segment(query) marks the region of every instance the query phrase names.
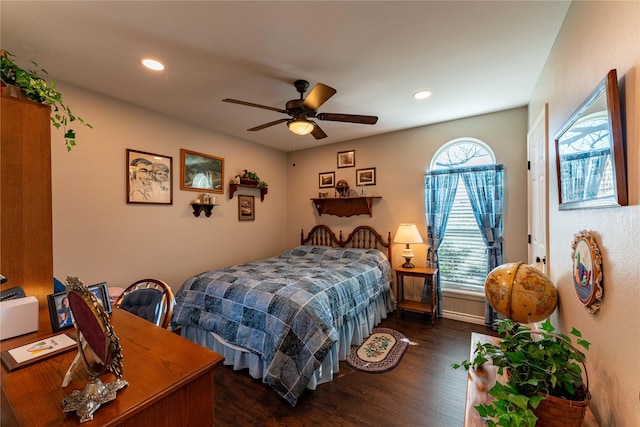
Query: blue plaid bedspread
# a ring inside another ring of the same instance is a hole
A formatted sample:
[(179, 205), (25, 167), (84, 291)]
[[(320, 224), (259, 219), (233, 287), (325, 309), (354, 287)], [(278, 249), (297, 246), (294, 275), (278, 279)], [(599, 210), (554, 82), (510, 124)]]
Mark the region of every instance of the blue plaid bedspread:
[(353, 319), (383, 294), (390, 292), (391, 270), (388, 260), (382, 252), (372, 249), (333, 248), (321, 246), (299, 246), (275, 257), (254, 262), (204, 272), (187, 280), (176, 294), (176, 304), (172, 321), (174, 326), (191, 325), (214, 332), (230, 343), (248, 350), (260, 356), (265, 363), (266, 368), (263, 380), (294, 406), (312, 376), (338, 338), (338, 331), (345, 321)]

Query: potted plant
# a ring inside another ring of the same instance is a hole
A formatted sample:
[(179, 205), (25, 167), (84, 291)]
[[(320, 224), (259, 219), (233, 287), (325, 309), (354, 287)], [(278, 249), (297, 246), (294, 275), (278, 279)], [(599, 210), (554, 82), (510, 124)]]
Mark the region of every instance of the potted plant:
[(242, 184), (258, 186), (263, 187), (267, 187), (268, 185), (267, 183), (261, 180), (257, 174), (257, 173), (250, 171), (246, 170), (245, 169), (243, 174), (240, 178), (240, 183)]
[[(490, 360), (498, 369), (498, 374), (502, 374), (506, 370), (508, 380), (505, 385), (498, 382), (488, 391), (495, 400), (490, 404), (482, 404), (475, 407), (481, 416), (486, 419), (489, 426), (520, 427), (534, 427), (539, 420), (547, 426), (568, 426), (581, 424), (590, 398), (588, 387), (588, 378), (584, 363), (585, 355), (575, 347), (571, 338), (567, 335), (554, 333), (554, 328), (548, 319), (541, 326), (541, 331), (533, 331), (528, 327), (524, 327), (509, 319), (498, 320), (499, 333), (505, 335), (498, 344), (486, 343), (478, 343), (474, 353), (474, 360), (450, 365), (455, 369), (483, 369), (483, 365)], [(581, 332), (572, 327), (571, 335), (576, 337), (576, 344), (588, 350), (590, 343), (581, 338)], [(555, 403), (562, 406), (558, 409), (554, 408)], [(586, 382), (582, 379), (584, 370)]]
[(26, 70), (17, 65), (12, 54), (1, 49), (0, 54), (0, 67), (1, 79), (3, 88), (11, 86), (17, 87), (24, 95), (28, 99), (49, 105), (52, 109), (50, 120), (56, 129), (62, 128), (64, 132), (65, 144), (68, 151), (76, 144), (76, 137), (75, 130), (69, 127), (73, 122), (77, 121), (81, 124), (87, 127), (92, 128), (90, 124), (85, 122), (82, 118), (73, 114), (69, 107), (62, 102), (62, 95), (56, 89), (55, 82), (51, 82), (50, 86), (38, 73), (48, 74), (46, 70), (40, 68), (36, 62), (31, 61), (35, 68), (31, 70)]

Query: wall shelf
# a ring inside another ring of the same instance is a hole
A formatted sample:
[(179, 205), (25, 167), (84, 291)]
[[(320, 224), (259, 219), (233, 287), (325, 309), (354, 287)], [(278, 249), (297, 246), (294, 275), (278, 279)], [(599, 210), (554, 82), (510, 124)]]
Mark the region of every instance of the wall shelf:
[(204, 211), (206, 217), (210, 217), (212, 213), (213, 208), (218, 205), (213, 204), (209, 204), (191, 203), (191, 205), (193, 208), (193, 213), (195, 217), (199, 217), (202, 211)]
[(344, 217), (365, 214), (372, 216), (372, 209), (373, 201), (382, 198), (379, 196), (359, 196), (355, 197), (320, 198), (311, 198), (317, 210), (319, 215), (326, 214)]
[(235, 191), (236, 192), (238, 188), (250, 188), (259, 189), (260, 191), (260, 195), (261, 201), (264, 201), (264, 197), (267, 193), (268, 191), (268, 187), (261, 187), (256, 185), (242, 184), (231, 183), (230, 185), (229, 183), (230, 191), (230, 198), (231, 200), (234, 196)]

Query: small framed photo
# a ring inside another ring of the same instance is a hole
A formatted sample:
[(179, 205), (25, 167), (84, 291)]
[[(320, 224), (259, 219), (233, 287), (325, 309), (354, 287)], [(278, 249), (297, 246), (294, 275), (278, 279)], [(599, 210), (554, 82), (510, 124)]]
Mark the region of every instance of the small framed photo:
[(219, 157), (200, 153), (184, 149), (181, 149), (181, 179), (180, 190), (217, 193), (224, 194), (224, 189), (223, 179), (224, 175), (224, 159)]
[(355, 150), (351, 150), (347, 151), (337, 152), (337, 167), (340, 168), (355, 167)]
[(357, 169), (356, 172), (356, 186), (367, 185), (376, 185), (376, 168), (375, 168)]
[[(66, 290), (58, 293), (51, 294), (47, 296), (48, 307), (53, 333), (73, 326), (73, 319)], [(112, 309), (110, 301), (106, 282), (90, 285), (88, 289), (94, 294), (106, 313), (111, 313)]]
[(324, 173), (319, 173), (319, 188), (331, 188), (335, 186), (335, 172), (322, 172)]
[(71, 313), (68, 296), (66, 291), (60, 292), (48, 295), (47, 298), (50, 320), (53, 332), (55, 332), (72, 327), (73, 325), (73, 319)]
[(172, 157), (130, 149), (126, 149), (126, 156), (127, 186), (126, 191), (128, 204), (172, 204), (173, 191), (172, 193), (173, 174)]
[(251, 221), (255, 219), (255, 201), (254, 196), (240, 195), (238, 197), (238, 221)]
[(106, 313), (110, 314), (112, 311), (108, 290), (107, 283), (103, 282), (104, 283), (100, 283), (88, 286), (89, 291), (90, 291), (94, 294)]

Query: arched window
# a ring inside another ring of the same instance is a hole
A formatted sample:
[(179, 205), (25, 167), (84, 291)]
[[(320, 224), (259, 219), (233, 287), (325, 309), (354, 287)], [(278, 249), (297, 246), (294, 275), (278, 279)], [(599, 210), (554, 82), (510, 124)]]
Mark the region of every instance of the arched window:
[[(443, 238), (437, 251), (440, 279), (442, 289), (484, 292), (484, 284), (487, 273), (488, 257), (486, 245), (474, 215), (473, 209), (463, 179), (458, 179), (455, 197), (447, 222)], [(437, 151), (432, 159), (430, 166), (431, 171), (459, 170), (470, 167), (495, 164), (495, 156), (489, 146), (480, 140), (472, 138), (459, 138), (446, 143)]]
[(495, 164), (495, 157), (489, 146), (480, 140), (473, 138), (458, 138), (445, 143), (435, 154), (431, 161), (430, 168), (432, 170), (452, 169), (457, 168), (490, 164)]

